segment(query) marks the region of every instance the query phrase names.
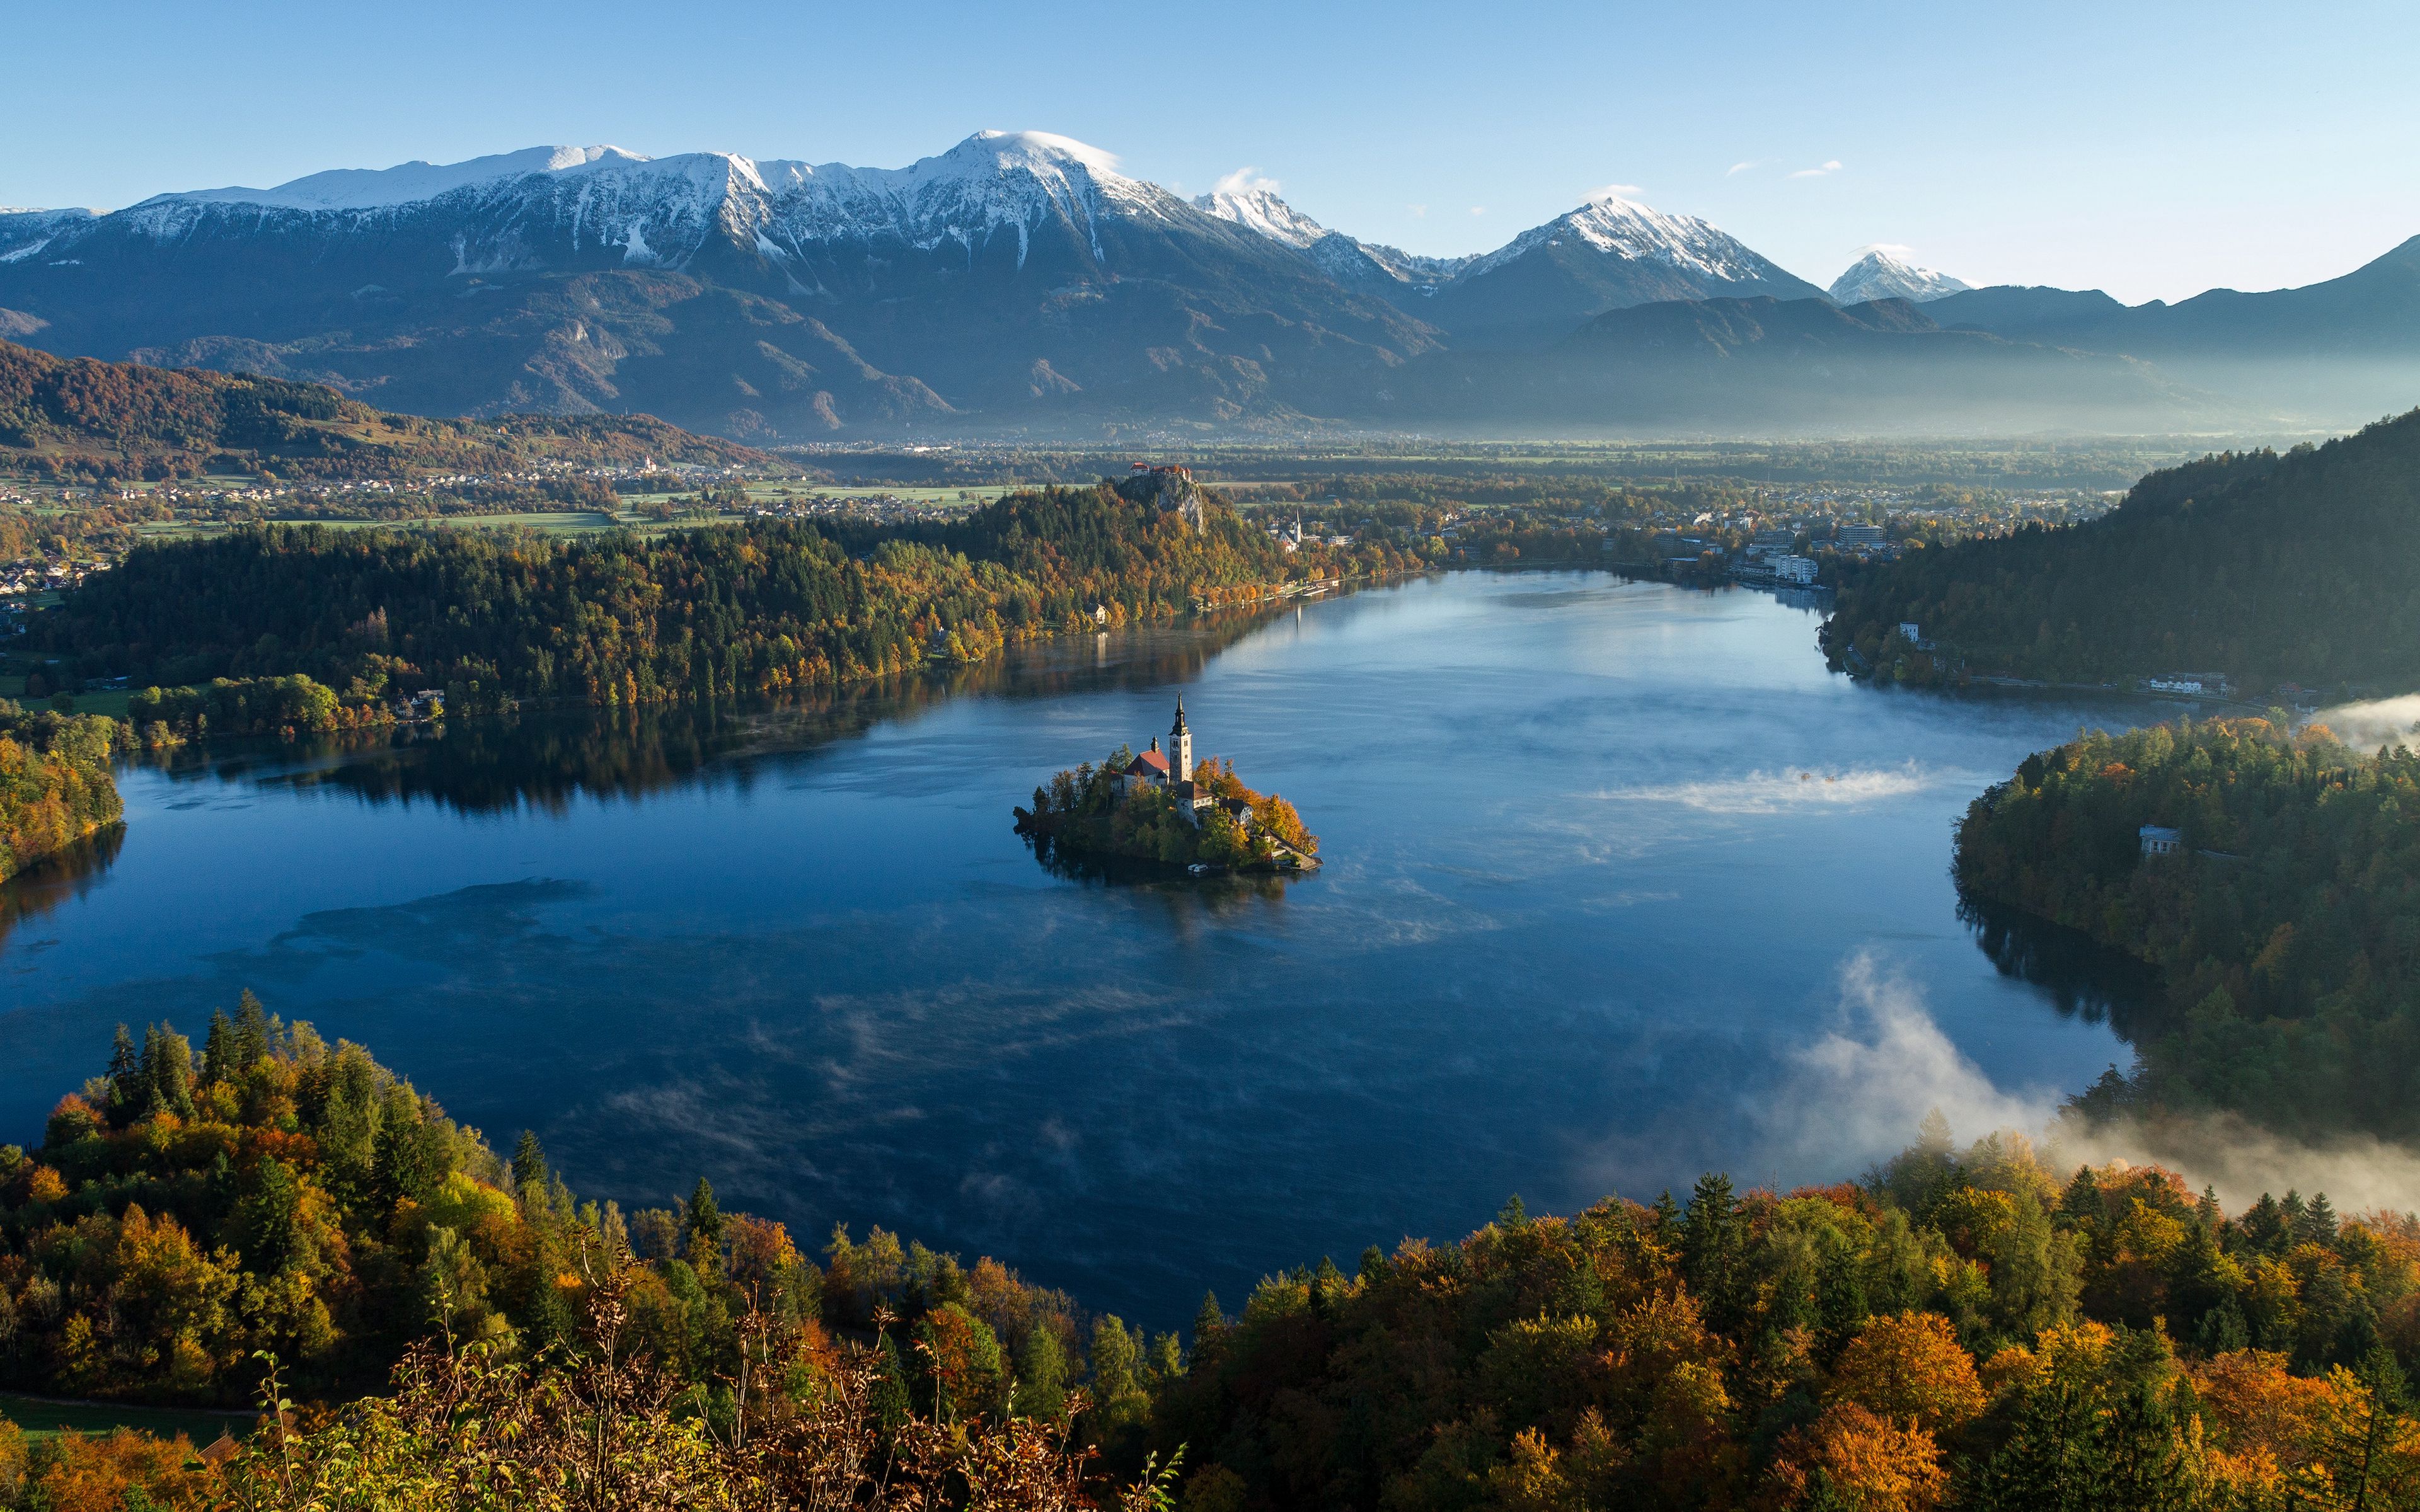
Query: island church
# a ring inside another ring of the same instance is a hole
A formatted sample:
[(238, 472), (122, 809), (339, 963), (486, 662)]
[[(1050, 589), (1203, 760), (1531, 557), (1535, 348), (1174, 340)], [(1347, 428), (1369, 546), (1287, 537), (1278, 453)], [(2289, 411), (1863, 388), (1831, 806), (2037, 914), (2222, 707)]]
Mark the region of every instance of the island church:
[(1223, 808), (1240, 826), (1250, 828), (1252, 818), (1249, 803), (1239, 798), (1220, 799), (1192, 779), (1195, 766), (1192, 737), (1180, 697), (1169, 738), (1169, 748), (1164, 752), (1156, 737), (1117, 775), (1119, 795), (1123, 798), (1148, 785), (1168, 792), (1178, 814), (1198, 826), (1202, 814), (1214, 807)]

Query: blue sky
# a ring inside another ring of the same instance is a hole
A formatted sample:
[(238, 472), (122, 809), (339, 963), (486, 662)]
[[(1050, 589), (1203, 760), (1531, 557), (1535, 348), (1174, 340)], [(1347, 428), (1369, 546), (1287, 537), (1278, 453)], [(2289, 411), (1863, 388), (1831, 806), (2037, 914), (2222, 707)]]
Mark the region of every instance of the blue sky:
[(1326, 224), (1423, 253), (1481, 251), (1618, 183), (1650, 205), (1704, 215), (1801, 275), (1827, 283), (1866, 244), (1894, 243), (1966, 280), (2103, 287), (2128, 301), (2305, 283), (2345, 272), (2420, 231), (2420, 123), (2409, 79), (2420, 53), (2420, 7), (2403, 5), (1775, 5), (1163, 4), (515, 5), (52, 4), (0, 0), (11, 56), (0, 125), (0, 204), (119, 206), (163, 190), (276, 182), (323, 168), (457, 159), (544, 143), (609, 143), (653, 154), (698, 149), (895, 166), (987, 127), (1055, 131), (1117, 152), (1127, 171), (1194, 193), (1248, 166)]

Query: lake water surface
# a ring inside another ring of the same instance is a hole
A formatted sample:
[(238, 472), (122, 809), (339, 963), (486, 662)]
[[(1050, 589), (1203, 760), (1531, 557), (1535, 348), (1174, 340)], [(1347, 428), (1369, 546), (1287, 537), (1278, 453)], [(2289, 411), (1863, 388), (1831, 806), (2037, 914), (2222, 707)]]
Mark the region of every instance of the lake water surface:
[[(2124, 707), (1904, 694), (1857, 687), (1823, 670), (1812, 613), (1750, 592), (1697, 593), (1590, 573), (1455, 574), (1315, 604), (1273, 620), (1050, 644), (970, 674), (769, 708), (531, 717), (340, 751), (263, 744), (127, 771), (124, 840), (81, 870), (13, 884), (0, 956), (0, 1139), (36, 1139), (50, 1103), (105, 1064), (111, 1026), (163, 1019), (193, 1034), (248, 985), (275, 1011), (364, 1043), (501, 1146), (530, 1126), (580, 1194), (657, 1206), (707, 1175), (724, 1203), (786, 1220), (810, 1250), (838, 1220), (1001, 1258), (1095, 1306), (1171, 1326), (1214, 1286), (1232, 1306), (1268, 1270), (1413, 1235), (1459, 1236), (1518, 1191), (1535, 1211), (1684, 1185), (1705, 1167), (1783, 1185), (1854, 1176), (1942, 1104), (1964, 1136), (2042, 1111), (2131, 1053), (2097, 1011), (2089, 973), (2001, 969), (1960, 916), (1947, 871), (1952, 822), (1977, 792), (2081, 725), (2128, 722)], [(1295, 884), (1102, 881), (1048, 870), (1011, 830), (1009, 810), (1054, 769), (1165, 732), (1181, 693), (1198, 747), (1294, 801), (1324, 842), (1325, 873)]]

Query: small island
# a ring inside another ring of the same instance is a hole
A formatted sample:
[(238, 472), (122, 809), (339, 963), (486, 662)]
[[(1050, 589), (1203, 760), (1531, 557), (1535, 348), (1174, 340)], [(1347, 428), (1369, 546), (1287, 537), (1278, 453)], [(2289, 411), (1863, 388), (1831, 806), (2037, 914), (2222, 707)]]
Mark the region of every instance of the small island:
[(1016, 808), (1016, 830), (1040, 845), (1184, 867), (1199, 875), (1221, 871), (1300, 872), (1318, 869), (1318, 839), (1306, 831), (1295, 808), (1279, 795), (1255, 793), (1237, 779), (1231, 762), (1193, 758), (1193, 737), (1180, 699), (1165, 751), (1156, 737), (1140, 754), (1123, 745), (1098, 766), (1086, 762), (1034, 789), (1032, 809)]

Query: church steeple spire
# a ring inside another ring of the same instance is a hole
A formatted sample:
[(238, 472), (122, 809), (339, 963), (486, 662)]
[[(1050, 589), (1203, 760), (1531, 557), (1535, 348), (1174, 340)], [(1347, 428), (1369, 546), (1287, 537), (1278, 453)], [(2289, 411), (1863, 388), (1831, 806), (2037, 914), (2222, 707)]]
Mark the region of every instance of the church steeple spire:
[(1171, 765), (1171, 780), (1178, 783), (1188, 782), (1193, 775), (1192, 735), (1187, 727), (1180, 695), (1169, 742)]

